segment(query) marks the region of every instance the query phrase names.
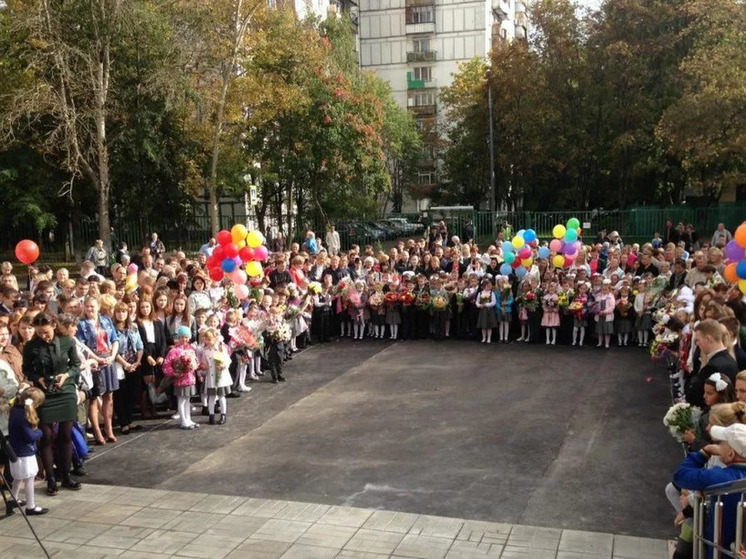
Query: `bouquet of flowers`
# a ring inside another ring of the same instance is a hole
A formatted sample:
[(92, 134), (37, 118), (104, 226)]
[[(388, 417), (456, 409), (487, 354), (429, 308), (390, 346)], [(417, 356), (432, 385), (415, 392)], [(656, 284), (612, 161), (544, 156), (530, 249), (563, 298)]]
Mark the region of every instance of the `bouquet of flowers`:
[(620, 298), (616, 305), (616, 308), (620, 316), (626, 318), (628, 314), (632, 307), (632, 303), (630, 303), (629, 299), (625, 298)]
[(676, 403), (667, 412), (663, 420), (664, 425), (668, 428), (671, 435), (681, 444), (684, 432), (688, 430), (694, 430), (702, 413), (700, 409), (687, 403)]
[(361, 295), (358, 291), (354, 290), (349, 290), (347, 299), (351, 307), (359, 308), (362, 303), (362, 299)]
[(558, 306), (558, 298), (555, 298), (550, 296), (546, 296), (542, 298), (542, 304), (544, 309), (547, 310), (552, 310), (556, 307)]
[(412, 305), (415, 299), (413, 293), (409, 291), (404, 291), (399, 296), (399, 300), (404, 307), (408, 307)]
[(457, 308), (457, 312), (462, 312), (464, 304), (464, 298), (462, 293), (456, 293), (455, 296), (455, 301)]
[(346, 281), (342, 280), (337, 285), (332, 288), (331, 293), (332, 296), (336, 296), (342, 298), (346, 298), (348, 294), (349, 290), (349, 286)]
[(529, 312), (534, 312), (538, 309), (539, 305), (539, 301), (537, 295), (533, 291), (529, 291), (519, 297), (519, 305), (525, 308)]
[[(234, 350), (247, 350), (252, 351), (258, 348), (258, 342), (256, 336), (249, 325), (242, 323), (228, 331), (230, 335), (229, 346)], [(247, 323), (251, 321), (243, 321)]]
[(234, 309), (240, 308), (240, 300), (236, 297), (233, 284), (231, 284), (226, 287), (225, 291), (225, 295), (228, 301), (229, 306)]
[(383, 305), (384, 299), (383, 295), (380, 291), (375, 291), (370, 297), (368, 302), (371, 308), (375, 310), (379, 309)]
[(448, 306), (448, 302), (447, 298), (441, 295), (437, 295), (431, 299), (431, 306), (433, 310), (437, 311), (441, 311), (445, 310)]
[(503, 307), (505, 307), (509, 298), (511, 297), (512, 292), (510, 287), (506, 287), (506, 288), (501, 289), (499, 293), (502, 308)]
[(267, 330), (267, 336), (270, 342), (275, 343), (286, 342), (290, 340), (292, 335), (291, 330), (288, 324), (283, 321), (281, 322), (277, 322), (272, 325), (271, 329)]
[(288, 321), (292, 321), (296, 319), (301, 313), (301, 309), (299, 306), (290, 304), (287, 308), (285, 312), (285, 317)]
[(557, 304), (560, 310), (564, 311), (565, 310), (569, 307), (570, 303), (570, 299), (568, 297), (565, 293), (560, 293), (558, 297)]
[(315, 281), (308, 283), (308, 292), (314, 295), (320, 294), (322, 290), (322, 286), (320, 282)]
[(488, 293), (481, 293), (479, 297), (479, 301), (480, 305), (484, 305), (489, 303), (491, 298), (490, 294)]
[(384, 297), (384, 301), (387, 307), (392, 308), (395, 306), (398, 301), (399, 297), (398, 296), (395, 292), (391, 291), (390, 291), (386, 293)]
[(212, 353), (212, 357), (216, 365), (216, 369), (222, 369), (228, 361), (226, 354), (223, 351), (217, 350)]
[(183, 348), (175, 348), (171, 351), (178, 351), (178, 354), (175, 359), (171, 362), (171, 366), (175, 374), (175, 376), (180, 377), (191, 371), (195, 371), (197, 369), (198, 365), (195, 353), (189, 345)]
[(417, 295), (415, 301), (415, 305), (418, 309), (423, 310), (427, 310), (430, 306), (431, 298), (429, 293), (423, 291)]
[(657, 334), (650, 348), (651, 359), (656, 363), (666, 361), (678, 348), (679, 334), (665, 330), (661, 333)]

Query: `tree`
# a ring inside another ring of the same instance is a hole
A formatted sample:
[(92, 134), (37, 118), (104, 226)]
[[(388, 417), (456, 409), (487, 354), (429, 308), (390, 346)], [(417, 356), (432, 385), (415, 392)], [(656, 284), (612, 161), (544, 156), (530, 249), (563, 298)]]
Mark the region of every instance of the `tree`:
[(746, 180), (746, 92), (743, 85), (746, 81), (746, 7), (743, 3), (719, 0), (705, 2), (697, 0), (690, 5), (693, 20), (690, 31), (693, 41), (692, 52), (680, 63), (685, 81), (681, 98), (667, 108), (658, 126), (659, 137), (664, 141), (670, 154), (681, 159), (688, 185), (710, 199), (718, 199), (724, 187), (743, 184)]

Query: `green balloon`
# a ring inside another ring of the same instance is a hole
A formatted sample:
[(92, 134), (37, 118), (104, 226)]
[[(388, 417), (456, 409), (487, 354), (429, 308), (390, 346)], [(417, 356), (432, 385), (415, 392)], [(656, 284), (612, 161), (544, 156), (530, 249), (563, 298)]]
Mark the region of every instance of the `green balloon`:
[(572, 229), (574, 230), (580, 227), (580, 223), (578, 219), (576, 218), (570, 218), (567, 223), (567, 229)]
[(507, 264), (511, 264), (514, 262), (515, 258), (515, 254), (512, 252), (508, 252), (504, 254), (504, 262)]

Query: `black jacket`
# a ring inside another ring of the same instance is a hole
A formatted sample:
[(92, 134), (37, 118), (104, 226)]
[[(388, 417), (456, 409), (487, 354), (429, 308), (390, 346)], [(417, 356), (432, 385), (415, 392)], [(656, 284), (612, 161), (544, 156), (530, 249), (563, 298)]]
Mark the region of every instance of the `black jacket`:
[(703, 407), (704, 403), (703, 397), (704, 383), (711, 375), (717, 372), (730, 378), (731, 382), (735, 385), (735, 378), (739, 371), (738, 363), (727, 353), (727, 350), (723, 350), (712, 357), (706, 365), (702, 367), (696, 375), (691, 378), (686, 390), (686, 399), (688, 403), (696, 406)]

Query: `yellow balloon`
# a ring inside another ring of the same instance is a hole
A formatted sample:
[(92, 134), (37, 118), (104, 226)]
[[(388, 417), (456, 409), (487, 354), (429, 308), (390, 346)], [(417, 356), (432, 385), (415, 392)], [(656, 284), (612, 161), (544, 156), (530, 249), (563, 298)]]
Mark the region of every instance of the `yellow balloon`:
[(260, 246), (264, 243), (264, 236), (260, 232), (256, 231), (250, 231), (246, 239), (247, 245), (251, 248), (256, 248)]
[(561, 268), (564, 266), (564, 262), (565, 262), (564, 256), (560, 255), (555, 255), (552, 260), (552, 262), (555, 268)]
[(246, 273), (251, 277), (256, 277), (261, 275), (263, 270), (260, 263), (255, 261), (246, 263)]
[(515, 236), (512, 240), (512, 246), (517, 249), (519, 249), (523, 247), (525, 243), (525, 241), (522, 237), (518, 236)]
[(564, 225), (558, 224), (553, 229), (553, 236), (557, 239), (563, 239), (566, 233), (566, 229)]
[(240, 240), (240, 241), (235, 243), (239, 250), (245, 247), (246, 247), (246, 243), (245, 239)]
[(245, 240), (248, 234), (248, 230), (246, 228), (243, 224), (235, 224), (231, 230), (231, 236), (233, 241), (237, 246), (241, 241)]
[(529, 257), (521, 260), (521, 264), (526, 268), (530, 268), (532, 266), (533, 262), (533, 258), (531, 257)]
[(741, 292), (746, 295), (746, 280), (739, 280), (738, 282), (738, 286)]

